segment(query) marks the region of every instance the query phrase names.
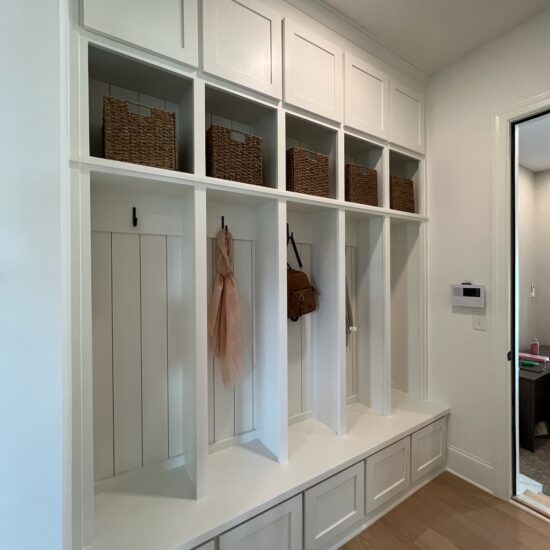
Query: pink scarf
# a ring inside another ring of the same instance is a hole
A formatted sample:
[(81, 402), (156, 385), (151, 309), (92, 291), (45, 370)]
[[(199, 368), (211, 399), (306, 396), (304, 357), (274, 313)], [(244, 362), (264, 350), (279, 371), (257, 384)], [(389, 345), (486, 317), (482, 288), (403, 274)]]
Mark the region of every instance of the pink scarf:
[(215, 358), (220, 360), (222, 373), (222, 379), (225, 387), (233, 386), (243, 369), (243, 326), (241, 302), (234, 276), (232, 261), (233, 249), (233, 239), (230, 232), (223, 229), (217, 233), (217, 246), (218, 252), (216, 264), (217, 272), (213, 287), (213, 292), (209, 318), (209, 332), (211, 348)]

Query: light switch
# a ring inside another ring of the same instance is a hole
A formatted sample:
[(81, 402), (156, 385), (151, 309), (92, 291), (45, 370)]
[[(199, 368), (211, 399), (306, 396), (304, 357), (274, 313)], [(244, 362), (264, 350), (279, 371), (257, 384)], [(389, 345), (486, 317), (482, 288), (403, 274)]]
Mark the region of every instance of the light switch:
[(475, 315), (474, 317), (473, 315), (473, 328), (474, 330), (483, 331), (487, 331), (487, 318), (488, 317), (484, 316)]

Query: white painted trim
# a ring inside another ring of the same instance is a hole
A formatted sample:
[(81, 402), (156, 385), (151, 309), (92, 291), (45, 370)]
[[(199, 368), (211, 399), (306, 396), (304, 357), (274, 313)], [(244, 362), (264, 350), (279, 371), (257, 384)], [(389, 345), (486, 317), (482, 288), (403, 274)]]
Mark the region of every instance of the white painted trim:
[(492, 492), (490, 489), (494, 473), (492, 464), (474, 455), (464, 451), (448, 443), (447, 448), (447, 470), (457, 476), (487, 491)]
[(494, 471), (490, 486), (494, 487), (495, 495), (507, 500), (512, 496), (512, 434), (511, 380), (509, 367), (506, 355), (510, 348), (509, 338), (511, 325), (510, 310), (510, 264), (511, 260), (510, 247), (510, 234), (511, 230), (510, 207), (510, 125), (513, 122), (550, 108), (550, 93), (545, 93), (512, 106), (494, 115), (493, 129), (492, 182), (492, 226), (491, 279), (493, 291), (490, 299), (492, 346), (491, 377), (494, 389), (489, 407), (493, 421), (492, 432), (493, 439), (492, 446), (493, 455), (491, 461)]

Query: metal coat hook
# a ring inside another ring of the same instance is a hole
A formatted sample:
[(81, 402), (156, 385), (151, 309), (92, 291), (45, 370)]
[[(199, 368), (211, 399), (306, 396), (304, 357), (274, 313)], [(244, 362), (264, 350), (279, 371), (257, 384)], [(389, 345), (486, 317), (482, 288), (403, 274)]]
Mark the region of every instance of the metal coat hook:
[(222, 229), (225, 229), (226, 234), (228, 230), (228, 226), (226, 225), (225, 224), (225, 219), (223, 215), (221, 218), (221, 225)]
[(133, 227), (137, 227), (138, 221), (137, 214), (137, 210), (135, 206), (132, 209), (132, 223)]

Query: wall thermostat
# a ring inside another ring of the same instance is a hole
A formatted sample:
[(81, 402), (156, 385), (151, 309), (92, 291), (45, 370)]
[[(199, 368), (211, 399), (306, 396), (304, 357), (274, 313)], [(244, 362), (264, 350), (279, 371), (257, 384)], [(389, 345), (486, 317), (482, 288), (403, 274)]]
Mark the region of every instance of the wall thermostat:
[(481, 308), (485, 308), (485, 287), (481, 285), (474, 285), (470, 283), (464, 283), (460, 284), (452, 285), (452, 305), (458, 307)]

